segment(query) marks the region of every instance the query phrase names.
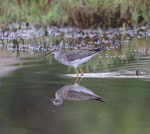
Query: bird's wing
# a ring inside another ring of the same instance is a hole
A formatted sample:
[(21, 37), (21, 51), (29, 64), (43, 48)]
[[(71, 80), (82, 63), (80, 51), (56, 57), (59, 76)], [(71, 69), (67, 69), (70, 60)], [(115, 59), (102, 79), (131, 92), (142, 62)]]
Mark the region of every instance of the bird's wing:
[(77, 59), (82, 59), (82, 58), (90, 56), (97, 53), (97, 51), (89, 50), (78, 50), (74, 51), (66, 52), (66, 57), (69, 61), (73, 61)]
[[(64, 99), (69, 100), (99, 100), (100, 98), (102, 97), (92, 95), (90, 94), (85, 93), (81, 91), (82, 92), (77, 92), (73, 90), (69, 90), (68, 93), (67, 97)], [(99, 99), (98, 99), (98, 98), (99, 98)]]

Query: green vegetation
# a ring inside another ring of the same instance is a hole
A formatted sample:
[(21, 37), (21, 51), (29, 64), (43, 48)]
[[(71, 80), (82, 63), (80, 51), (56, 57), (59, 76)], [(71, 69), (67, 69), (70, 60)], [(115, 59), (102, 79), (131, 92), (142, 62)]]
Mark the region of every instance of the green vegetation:
[(96, 27), (98, 26), (107, 28), (108, 27), (119, 27), (124, 25), (127, 26), (149, 23), (150, 19), (150, 1), (148, 0), (112, 0), (76, 0), (78, 1), (70, 0), (1, 0), (0, 3), (0, 21), (1, 25), (7, 24), (11, 22), (18, 22), (22, 21), (35, 23), (38, 24), (42, 22), (42, 24), (61, 25), (66, 25), (82, 27), (84, 28), (89, 27)]

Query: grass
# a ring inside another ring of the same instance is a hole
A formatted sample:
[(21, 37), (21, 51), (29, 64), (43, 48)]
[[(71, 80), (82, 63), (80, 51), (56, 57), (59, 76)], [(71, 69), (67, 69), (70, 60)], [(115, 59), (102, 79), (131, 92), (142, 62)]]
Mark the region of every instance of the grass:
[(111, 27), (120, 27), (124, 25), (127, 26), (135, 25), (139, 25), (147, 23), (149, 23), (150, 19), (150, 1), (148, 0), (93, 0), (80, 0), (76, 1), (72, 0), (31, 0), (1, 0), (0, 5), (0, 23), (3, 24), (7, 24), (11, 22), (16, 22), (25, 21), (35, 23), (37, 24), (42, 22), (43, 24), (60, 25), (58, 26), (63, 25), (76, 26), (84, 28), (91, 27), (102, 27), (106, 28)]

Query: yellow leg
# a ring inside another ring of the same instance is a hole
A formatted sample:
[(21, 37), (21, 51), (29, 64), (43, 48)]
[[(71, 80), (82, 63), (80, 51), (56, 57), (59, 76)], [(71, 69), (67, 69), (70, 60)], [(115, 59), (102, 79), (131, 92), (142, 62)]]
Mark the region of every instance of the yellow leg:
[(74, 69), (76, 70), (77, 77), (78, 79), (78, 68)]
[(78, 83), (78, 77), (76, 77), (76, 79), (75, 83)]
[(78, 83), (78, 68), (75, 68), (77, 76), (76, 77), (76, 83)]
[(82, 81), (83, 77), (80, 77), (79, 82), (78, 80), (79, 85), (81, 81)]
[(75, 83), (79, 83), (80, 84), (81, 80), (82, 82), (83, 77), (78, 78), (80, 77), (76, 77)]
[(80, 71), (82, 76), (83, 76), (84, 72), (83, 72), (81, 67), (78, 67)]

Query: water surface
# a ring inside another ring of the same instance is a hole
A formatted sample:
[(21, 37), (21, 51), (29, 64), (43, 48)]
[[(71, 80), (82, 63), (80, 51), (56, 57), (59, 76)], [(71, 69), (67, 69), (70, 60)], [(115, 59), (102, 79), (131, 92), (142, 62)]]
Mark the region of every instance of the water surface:
[[(142, 58), (136, 62), (134, 61), (130, 61), (126, 64), (118, 65), (104, 67), (103, 65), (97, 66), (95, 70), (90, 69), (87, 64), (82, 65), (85, 75), (80, 83), (80, 85), (88, 89), (106, 99), (107, 103), (92, 100), (84, 101), (64, 101), (60, 107), (56, 106), (48, 99), (44, 96), (50, 97), (54, 97), (56, 91), (66, 85), (74, 84), (75, 80), (74, 70), (58, 63), (50, 56), (50, 61), (40, 58), (23, 57), (19, 59), (18, 63), (14, 62), (13, 66), (17, 66), (17, 69), (0, 78), (0, 134), (14, 134), (18, 133), (25, 134), (75, 134), (109, 134), (107, 133), (116, 134), (149, 134), (150, 130), (150, 118), (149, 113), (150, 109), (149, 105), (150, 95), (150, 74), (149, 72), (150, 58)], [(139, 69), (141, 73), (139, 77), (135, 75), (135, 69)], [(101, 77), (105, 74), (110, 74), (105, 77)], [(11, 65), (5, 65), (6, 68)], [(124, 76), (122, 78), (116, 76)], [(94, 77), (88, 77), (92, 75)]]
[[(2, 31), (0, 33), (1, 37), (0, 38), (0, 134), (85, 134), (142, 134), (150, 134), (150, 118), (149, 113), (150, 109), (149, 105), (150, 95), (150, 49), (149, 45), (150, 29), (149, 25), (138, 27), (110, 29), (108, 30), (102, 29), (91, 29), (69, 28), (47, 27), (47, 35), (45, 35), (44, 29), (40, 28), (38, 31), (31, 23), (28, 27), (23, 23), (20, 28), (14, 24), (9, 25), (10, 30)], [(90, 49), (99, 47), (102, 45), (106, 45), (107, 51), (96, 56), (85, 64), (81, 65), (82, 68), (85, 73), (80, 83), (80, 87), (91, 91), (105, 99), (106, 103), (94, 100), (74, 101), (70, 101), (64, 100), (61, 106), (54, 105), (49, 98), (54, 98), (56, 92), (64, 87), (75, 84), (76, 76), (73, 69), (57, 63), (51, 54), (43, 58), (41, 52), (47, 52), (55, 44), (64, 44), (63, 48), (67, 51), (71, 49)]]

